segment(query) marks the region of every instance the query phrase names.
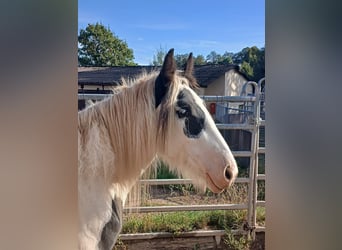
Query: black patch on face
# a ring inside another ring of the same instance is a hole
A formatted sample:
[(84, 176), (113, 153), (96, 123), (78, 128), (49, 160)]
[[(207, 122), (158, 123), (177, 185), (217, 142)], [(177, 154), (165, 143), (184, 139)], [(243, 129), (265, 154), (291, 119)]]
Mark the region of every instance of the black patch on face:
[(122, 226), (122, 204), (121, 200), (117, 199), (113, 200), (112, 201), (112, 214), (111, 218), (105, 225), (102, 231), (101, 236), (101, 240), (98, 245), (100, 250), (104, 250), (111, 249), (113, 248), (118, 236)]
[(189, 90), (184, 89), (177, 95), (177, 101), (176, 114), (180, 119), (184, 119), (185, 125), (183, 129), (185, 135), (190, 138), (199, 138), (201, 132), (204, 128), (205, 120), (205, 114), (201, 109), (196, 103)]

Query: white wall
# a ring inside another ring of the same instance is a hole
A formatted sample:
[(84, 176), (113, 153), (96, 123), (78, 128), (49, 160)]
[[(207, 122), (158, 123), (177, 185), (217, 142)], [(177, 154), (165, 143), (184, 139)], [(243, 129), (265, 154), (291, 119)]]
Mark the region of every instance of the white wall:
[(204, 95), (211, 95), (218, 96), (225, 95), (225, 83), (224, 85), (225, 80), (225, 76), (223, 74), (222, 76), (210, 83), (207, 88), (204, 89)]
[(224, 90), (225, 95), (232, 96), (240, 96), (241, 94), (242, 88), (245, 82), (247, 82), (247, 79), (246, 79), (240, 74), (236, 71), (234, 70), (229, 70), (229, 71), (225, 73), (225, 92)]

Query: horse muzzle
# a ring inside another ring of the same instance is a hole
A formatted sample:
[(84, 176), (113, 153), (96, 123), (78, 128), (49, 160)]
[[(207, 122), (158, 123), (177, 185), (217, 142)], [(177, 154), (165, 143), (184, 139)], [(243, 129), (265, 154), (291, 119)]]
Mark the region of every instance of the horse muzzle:
[(208, 188), (214, 193), (220, 193), (225, 189), (231, 186), (234, 182), (237, 177), (238, 173), (238, 168), (236, 163), (235, 160), (233, 162), (227, 165), (223, 168), (223, 172), (220, 173), (222, 174), (206, 173), (206, 180)]

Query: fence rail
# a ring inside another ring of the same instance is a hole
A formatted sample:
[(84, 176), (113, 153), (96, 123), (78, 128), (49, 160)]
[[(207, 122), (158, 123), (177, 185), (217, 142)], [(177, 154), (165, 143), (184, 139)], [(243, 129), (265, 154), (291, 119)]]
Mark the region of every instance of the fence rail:
[(248, 208), (248, 204), (216, 204), (214, 205), (181, 205), (159, 206), (148, 206), (134, 207), (130, 207), (124, 208), (125, 213), (126, 212), (137, 212), (141, 213), (158, 212), (166, 212), (187, 211), (202, 211), (223, 210), (241, 210), (246, 209)]
[[(180, 205), (158, 206), (148, 206), (132, 207), (128, 207), (124, 208), (124, 212), (150, 213), (151, 212), (169, 212), (190, 211), (202, 211), (223, 210), (243, 210), (248, 209), (248, 204), (211, 204), (209, 205)], [(264, 207), (265, 207), (266, 202), (264, 201), (257, 201), (257, 206)]]
[[(140, 179), (140, 184), (145, 185), (182, 185), (191, 184), (193, 183), (191, 179), (142, 179), (141, 181)], [(235, 180), (235, 183), (247, 183), (249, 182), (249, 178), (244, 178), (240, 177)], [(266, 178), (264, 174), (260, 174), (257, 176), (257, 180), (265, 180), (265, 178)]]
[[(254, 102), (256, 99), (256, 97), (252, 96), (202, 96), (204, 95), (200, 96), (204, 101), (211, 102)], [(78, 93), (78, 99), (81, 100), (98, 100), (96, 101), (102, 100), (109, 97), (114, 96), (111, 94), (96, 94), (82, 93)]]

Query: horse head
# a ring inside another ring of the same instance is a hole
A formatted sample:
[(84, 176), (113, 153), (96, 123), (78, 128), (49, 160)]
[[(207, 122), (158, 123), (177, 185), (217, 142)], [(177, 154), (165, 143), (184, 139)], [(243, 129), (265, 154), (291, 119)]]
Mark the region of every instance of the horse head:
[(154, 90), (155, 98), (155, 104), (158, 114), (158, 156), (163, 160), (169, 164), (170, 168), (179, 172), (184, 176), (192, 179), (195, 185), (199, 187), (207, 187), (215, 193), (219, 193), (232, 184), (237, 176), (238, 170), (236, 162), (229, 147), (216, 126), (213, 119), (207, 109), (204, 102), (196, 93), (192, 88), (198, 85), (193, 74), (193, 61), (192, 54), (190, 54), (183, 74), (177, 72), (176, 65), (173, 54), (175, 50), (171, 49), (166, 55), (160, 72), (155, 81), (155, 86)]

